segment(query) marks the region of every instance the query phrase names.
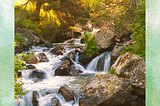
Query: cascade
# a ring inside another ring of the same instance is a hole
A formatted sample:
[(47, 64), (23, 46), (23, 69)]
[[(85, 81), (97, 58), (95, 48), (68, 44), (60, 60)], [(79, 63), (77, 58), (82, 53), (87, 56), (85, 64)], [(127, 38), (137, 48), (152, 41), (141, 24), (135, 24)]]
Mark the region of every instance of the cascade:
[[(33, 73), (33, 71), (28, 70), (30, 69), (22, 70), (22, 82), (26, 83), (23, 86), (23, 91), (24, 91), (28, 90), (29, 92), (21, 98), (17, 99), (15, 99), (15, 106), (33, 106), (32, 101), (33, 95), (33, 91), (37, 91), (39, 98), (37, 99), (39, 106), (50, 106), (52, 103), (51, 98), (52, 100), (53, 95), (58, 92), (59, 88), (64, 84), (66, 84), (74, 90), (75, 94), (75, 101), (72, 101), (66, 102), (62, 95), (58, 94), (56, 94), (56, 98), (60, 100), (59, 101), (61, 105), (70, 106), (79, 106), (79, 98), (78, 93), (80, 89), (87, 80), (87, 78), (89, 78), (93, 77), (94, 72), (96, 71), (99, 73), (98, 71), (103, 72), (107, 72), (107, 71), (110, 67), (110, 62), (111, 58), (110, 57), (111, 53), (104, 53), (98, 56), (91, 61), (88, 65), (86, 69), (81, 65), (79, 63), (79, 53), (77, 52), (75, 57), (75, 61), (71, 60), (74, 64), (76, 69), (82, 70), (83, 72), (80, 76), (74, 77), (76, 76), (55, 76), (55, 70), (57, 69), (57, 65), (61, 62), (61, 58), (63, 57), (69, 52), (73, 50), (75, 50), (75, 48), (68, 48), (68, 47), (64, 45), (66, 52), (64, 55), (58, 56), (51, 53), (49, 52), (55, 47), (51, 48), (44, 47), (36, 46), (38, 47), (32, 46), (29, 51), (25, 51), (22, 53), (26, 54), (27, 52), (34, 51), (35, 55), (37, 55), (40, 53), (45, 53), (49, 60), (49, 62), (43, 62), (35, 64), (32, 64), (38, 69), (36, 70), (41, 70), (46, 74), (44, 74), (42, 79), (40, 81), (38, 76), (37, 79), (35, 76), (31, 77), (31, 76)], [(76, 42), (74, 43), (80, 43), (80, 40), (78, 39), (74, 41)], [(76, 81), (79, 83), (74, 83), (72, 82)]]
[(110, 67), (111, 56), (110, 58), (111, 54), (112, 53), (101, 53), (103, 54), (99, 55), (92, 60), (88, 65), (86, 69), (86, 70), (95, 71), (107, 72)]

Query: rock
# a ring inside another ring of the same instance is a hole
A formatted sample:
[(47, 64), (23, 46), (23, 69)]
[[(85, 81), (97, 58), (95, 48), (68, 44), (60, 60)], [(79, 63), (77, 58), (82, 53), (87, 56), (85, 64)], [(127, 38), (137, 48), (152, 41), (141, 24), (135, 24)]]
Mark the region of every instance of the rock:
[(86, 85), (81, 88), (80, 95), (79, 106), (107, 106), (122, 105), (127, 104), (129, 102), (131, 94), (130, 95), (131, 90), (129, 84), (129, 80), (128, 80), (124, 78), (118, 78), (117, 75), (105, 74), (97, 74), (96, 76), (89, 80), (89, 81)]
[(136, 45), (136, 41), (130, 40), (127, 44), (126, 42), (126, 46), (131, 46)]
[(59, 55), (63, 55), (63, 51), (59, 50), (54, 54)]
[(111, 58), (115, 60), (120, 56), (120, 53), (118, 52), (122, 52), (124, 50), (125, 46), (124, 44), (116, 44), (113, 50), (112, 49)]
[(76, 51), (77, 52), (79, 52), (79, 63), (83, 64), (81, 65), (89, 63), (92, 59), (98, 55), (98, 54), (95, 53), (93, 56), (88, 56), (87, 57), (86, 52), (83, 47), (79, 47), (81, 48), (76, 48), (76, 50), (74, 50), (66, 54), (68, 55), (65, 55), (73, 60), (75, 60)]
[(38, 106), (38, 100), (37, 100), (39, 97), (39, 95), (37, 91), (33, 91), (32, 96), (32, 105), (34, 106)]
[(82, 26), (82, 30), (87, 31), (92, 31), (92, 27), (91, 27), (87, 25), (86, 26)]
[(103, 28), (101, 28), (100, 31), (98, 31), (95, 35), (95, 39), (99, 45), (102, 49), (106, 49), (110, 47), (110, 45), (111, 47), (114, 42), (115, 37), (116, 37), (114, 33), (108, 32), (107, 29)]
[(68, 85), (64, 84), (65, 85), (61, 86), (58, 92), (59, 93), (65, 98), (66, 102), (71, 101), (73, 100), (74, 102), (74, 92), (70, 87), (69, 89)]
[(21, 34), (24, 39), (23, 40), (23, 44), (16, 44), (19, 45), (15, 48), (16, 50), (17, 51), (21, 49), (26, 50), (24, 49), (28, 50), (29, 46), (35, 45), (39, 44), (44, 43), (42, 37), (37, 34), (36, 32), (29, 28), (24, 26), (19, 26), (21, 27), (15, 27), (15, 32), (17, 32)]
[(129, 37), (133, 34), (128, 30), (124, 30), (124, 31), (120, 29), (119, 28), (119, 33), (118, 31), (116, 32), (115, 32), (118, 36), (115, 38), (117, 39), (121, 40), (119, 42), (129, 41), (131, 38)]
[(75, 50), (72, 50), (72, 51), (66, 54), (66, 56), (72, 59), (73, 60), (75, 60)]
[(33, 65), (27, 65), (27, 68), (30, 69), (35, 69), (37, 68)]
[(28, 61), (25, 62), (28, 64), (36, 64), (40, 61), (39, 60), (36, 55), (35, 55), (31, 53), (26, 53), (30, 55), (28, 56), (31, 56), (31, 59), (30, 57)]
[(62, 60), (58, 65), (58, 67), (55, 71), (55, 75), (61, 75), (59, 76), (64, 75), (69, 75), (68, 69), (66, 69), (74, 63), (69, 59), (71, 58), (68, 57), (64, 57), (60, 60)]
[(40, 53), (36, 56), (39, 58), (39, 62), (49, 62), (49, 60), (45, 53)]
[(47, 47), (50, 48), (52, 47), (52, 43), (49, 41), (47, 40), (44, 42)]
[(131, 84), (133, 88), (133, 91), (139, 95), (144, 95), (145, 93), (145, 63), (144, 59), (134, 54), (128, 52), (124, 54), (118, 57), (118, 58), (114, 64), (112, 66), (115, 70), (115, 71), (119, 76), (130, 79)]
[(77, 38), (83, 34), (80, 32), (73, 31), (74, 37), (75, 38)]
[(81, 43), (85, 43), (86, 40), (83, 38), (79, 41), (81, 41)]
[[(55, 48), (50, 51), (50, 53), (55, 54), (57, 55), (62, 54), (65, 49), (62, 45), (57, 45)], [(60, 54), (60, 52), (61, 52), (61, 53)]]
[(86, 64), (90, 62), (95, 56), (88, 56), (85, 54), (81, 54), (80, 52), (79, 57), (79, 62), (83, 63), (81, 64)]
[(36, 69), (34, 70), (28, 70), (31, 71), (30, 76), (29, 74), (29, 78), (34, 79), (38, 79), (42, 80), (46, 78), (46, 73), (45, 72), (41, 70)]
[(58, 67), (55, 71), (55, 75), (57, 76), (58, 75), (62, 76), (63, 75), (72, 75), (76, 76), (80, 73), (82, 72), (78, 70), (76, 70), (76, 69), (73, 62), (71, 61), (69, 57), (66, 56), (62, 58), (60, 63), (59, 63)]
[(61, 106), (60, 102), (59, 101), (56, 97), (56, 94), (53, 94), (53, 97), (51, 99), (51, 106)]

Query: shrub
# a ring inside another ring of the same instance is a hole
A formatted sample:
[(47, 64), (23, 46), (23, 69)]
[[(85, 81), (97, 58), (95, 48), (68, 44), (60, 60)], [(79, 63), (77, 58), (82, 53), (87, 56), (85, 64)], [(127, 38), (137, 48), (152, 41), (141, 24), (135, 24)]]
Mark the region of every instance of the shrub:
[(130, 36), (132, 36), (134, 41), (136, 41), (136, 45), (130, 46), (126, 46), (124, 51), (122, 52), (124, 53), (128, 52), (133, 53), (145, 59), (145, 1), (140, 2), (137, 6), (137, 10), (135, 10), (136, 18), (135, 16), (134, 23), (129, 26), (131, 26), (133, 30), (133, 34)]
[[(22, 89), (22, 85), (24, 85), (24, 83), (18, 83), (17, 81), (19, 80), (16, 72), (19, 70), (27, 69), (26, 68), (26, 67), (22, 65), (23, 61), (27, 61), (30, 57), (29, 55), (25, 55), (22, 53), (20, 54), (15, 56), (14, 59), (14, 78), (15, 76), (14, 80), (15, 84), (14, 82), (14, 97), (15, 99), (20, 98), (23, 96), (21, 95), (26, 95), (27, 92), (30, 92), (28, 91), (23, 91)], [(14, 46), (16, 46), (16, 42), (14, 42)]]
[(93, 36), (91, 32), (88, 32), (84, 34), (85, 44), (87, 45), (86, 48), (86, 54), (88, 55), (92, 55), (96, 52), (98, 52), (97, 45), (99, 44), (95, 41), (97, 40), (94, 40), (94, 34)]
[(108, 70), (108, 74), (113, 74), (117, 75), (117, 73), (116, 73), (114, 68), (112, 66), (110, 70)]

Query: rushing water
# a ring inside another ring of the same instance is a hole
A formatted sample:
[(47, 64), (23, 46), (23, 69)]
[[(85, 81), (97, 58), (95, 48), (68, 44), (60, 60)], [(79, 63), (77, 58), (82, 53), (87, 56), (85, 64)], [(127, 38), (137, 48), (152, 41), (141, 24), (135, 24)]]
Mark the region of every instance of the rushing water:
[[(108, 69), (110, 66), (110, 62), (111, 58), (110, 57), (110, 53), (104, 53), (98, 56), (92, 60), (89, 64), (86, 69), (81, 65), (79, 64), (78, 63), (79, 58), (78, 53), (76, 54), (75, 61), (71, 59), (73, 62), (76, 68), (82, 70), (83, 72), (82, 74), (76, 77), (77, 76), (54, 76), (55, 72), (54, 74), (57, 64), (61, 61), (60, 58), (61, 58), (65, 55), (72, 50), (76, 49), (74, 48), (69, 48), (66, 46), (64, 46), (66, 51), (66, 53), (62, 56), (58, 56), (50, 53), (50, 51), (55, 47), (48, 49), (47, 47), (43, 47), (37, 46), (38, 47), (32, 46), (32, 47), (29, 51), (23, 52), (26, 53), (32, 51), (30, 50), (34, 51), (35, 55), (37, 55), (40, 53), (45, 53), (48, 58), (49, 58), (49, 62), (43, 62), (35, 64), (33, 64), (37, 69), (42, 70), (46, 73), (45, 79), (41, 80), (43, 81), (38, 81), (35, 79), (29, 77), (31, 73), (31, 71), (27, 70), (22, 70), (22, 82), (24, 82), (23, 88), (24, 92), (25, 90), (29, 90), (28, 94), (21, 97), (23, 98), (17, 99), (15, 101), (15, 106), (33, 106), (32, 103), (32, 95), (33, 91), (37, 91), (39, 95), (38, 101), (39, 105), (40, 106), (51, 106), (51, 99), (53, 96), (55, 92), (56, 94), (56, 98), (58, 98), (62, 106), (79, 106), (79, 99), (78, 94), (81, 87), (86, 83), (88, 79), (92, 78), (95, 74), (100, 73), (106, 73)], [(58, 94), (57, 93), (61, 85), (62, 86), (63, 85), (66, 84), (74, 90), (75, 96), (75, 102), (73, 101), (66, 102), (62, 95)], [(74, 41), (76, 42), (74, 43), (80, 44), (80, 40), (78, 39)]]

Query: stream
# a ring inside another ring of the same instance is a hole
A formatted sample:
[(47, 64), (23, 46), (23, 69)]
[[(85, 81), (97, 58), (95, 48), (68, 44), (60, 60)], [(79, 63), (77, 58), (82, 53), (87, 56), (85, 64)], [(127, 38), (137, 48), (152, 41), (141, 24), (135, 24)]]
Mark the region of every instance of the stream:
[[(110, 52), (106, 52), (99, 55), (92, 60), (87, 66), (88, 67), (83, 67), (83, 66), (79, 64), (79, 55), (77, 52), (75, 59), (76, 60), (73, 60), (71, 59), (74, 64), (76, 68), (83, 71), (83, 73), (81, 73), (77, 76), (55, 76), (55, 73), (56, 67), (54, 69), (53, 66), (58, 66), (56, 65), (61, 61), (60, 59), (73, 50), (75, 50), (75, 48), (71, 48), (67, 46), (69, 45), (63, 45), (65, 49), (65, 50), (67, 52), (62, 55), (58, 55), (58, 56), (51, 53), (49, 52), (56, 46), (54, 46), (51, 48), (44, 47), (38, 46), (33, 46), (28, 50), (30, 51), (23, 51), (24, 55), (25, 54), (29, 52), (34, 51), (35, 55), (37, 55), (40, 53), (45, 53), (49, 60), (49, 62), (40, 62), (36, 64), (33, 64), (37, 69), (42, 70), (46, 73), (45, 77), (46, 78), (41, 81), (37, 81), (34, 79), (29, 77), (32, 72), (28, 70), (30, 69), (22, 70), (22, 81), (20, 81), (20, 83), (22, 82), (26, 83), (23, 86), (23, 91), (24, 91), (28, 90), (29, 92), (25, 95), (18, 99), (15, 99), (15, 106), (35, 106), (32, 104), (33, 92), (33, 91), (37, 91), (39, 95), (38, 102), (38, 106), (55, 106), (50, 104), (52, 104), (51, 98), (52, 100), (53, 95), (56, 95), (56, 98), (58, 98), (61, 105), (64, 106), (79, 106), (79, 93), (80, 89), (83, 85), (87, 83), (88, 80), (96, 75), (101, 73), (103, 74), (107, 73), (107, 71), (110, 67), (111, 56), (110, 58), (111, 53)], [(66, 102), (62, 95), (58, 93), (59, 88), (66, 83), (75, 93), (74, 101), (72, 101)], [(75, 39), (75, 41), (74, 43), (78, 45), (81, 44), (80, 41), (80, 39)]]

